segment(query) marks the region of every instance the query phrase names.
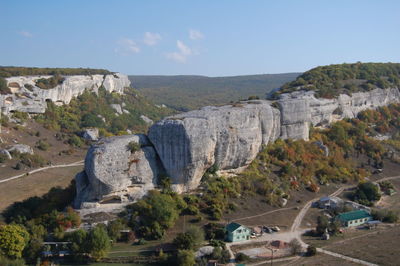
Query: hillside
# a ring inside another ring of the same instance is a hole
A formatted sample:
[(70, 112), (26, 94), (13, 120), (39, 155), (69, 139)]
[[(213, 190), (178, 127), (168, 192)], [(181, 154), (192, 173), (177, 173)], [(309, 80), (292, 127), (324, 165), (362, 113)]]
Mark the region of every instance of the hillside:
[(222, 77), (190, 76), (141, 76), (133, 75), (129, 76), (132, 86), (140, 91), (147, 97), (154, 102), (158, 104), (164, 104), (172, 108), (183, 111), (199, 108), (208, 105), (217, 105), (224, 104), (242, 99), (246, 99), (253, 95), (263, 99), (271, 91), (278, 88), (285, 83), (293, 80), (301, 73), (286, 73), (282, 74), (271, 74)]
[(358, 62), (351, 64), (341, 64), (324, 66), (320, 66), (310, 70), (297, 77), (294, 81), (285, 84), (280, 91), (275, 94), (286, 93), (301, 90), (316, 91), (316, 97), (331, 98), (337, 96), (340, 94), (349, 94), (362, 91), (370, 91), (376, 88), (387, 88), (400, 87), (400, 63), (362, 63)]

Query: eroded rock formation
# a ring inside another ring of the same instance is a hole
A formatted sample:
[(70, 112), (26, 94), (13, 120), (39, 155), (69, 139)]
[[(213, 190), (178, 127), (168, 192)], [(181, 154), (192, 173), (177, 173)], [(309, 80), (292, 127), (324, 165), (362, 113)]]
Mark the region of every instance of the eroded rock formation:
[(68, 104), (72, 98), (78, 96), (83, 93), (86, 89), (97, 93), (98, 90), (102, 85), (107, 91), (112, 92), (123, 93), (123, 89), (130, 86), (130, 82), (127, 76), (119, 73), (114, 74), (104, 75), (82, 75), (64, 76), (64, 80), (62, 83), (51, 89), (42, 89), (36, 86), (36, 80), (43, 78), (47, 79), (53, 76), (19, 76), (6, 78), (7, 83), (12, 93), (5, 95), (0, 95), (0, 110), (6, 114), (12, 111), (18, 111), (32, 113), (44, 113), (46, 108), (46, 100), (50, 100), (57, 104)]
[[(336, 99), (316, 99), (312, 92), (297, 92), (282, 95), (280, 100), (274, 103), (264, 100), (248, 101), (220, 107), (208, 107), (166, 118), (154, 124), (148, 132), (148, 140), (144, 135), (138, 136), (133, 135), (120, 137), (114, 137), (102, 140), (96, 145), (89, 149), (85, 165), (86, 178), (78, 177), (78, 202), (95, 201), (100, 201), (112, 195), (122, 195), (122, 200), (130, 201), (141, 197), (149, 189), (153, 188), (157, 182), (157, 177), (160, 172), (165, 172), (171, 179), (175, 190), (179, 192), (187, 191), (197, 188), (206, 170), (214, 165), (221, 170), (229, 170), (242, 169), (250, 164), (262, 147), (277, 138), (308, 139), (310, 125), (317, 126), (325, 126), (336, 120), (355, 117), (360, 111), (371, 108), (375, 108), (393, 103), (400, 102), (400, 94), (397, 88), (391, 89), (376, 89), (369, 92), (355, 93), (351, 96), (341, 95)], [(132, 154), (126, 149), (126, 145), (133, 140), (145, 146), (140, 152)], [(129, 188), (136, 187), (137, 183), (142, 183), (140, 192), (131, 192)], [(132, 160), (137, 160), (133, 165)]]
[[(91, 146), (87, 153), (85, 160), (85, 171), (76, 177), (77, 197), (75, 201), (75, 206), (80, 207), (84, 202), (99, 201), (101, 202), (114, 201), (121, 203), (132, 202), (144, 196), (148, 190), (152, 189), (156, 186), (158, 177), (161, 173), (163, 168), (154, 149), (145, 135), (126, 135), (103, 139)], [(132, 152), (128, 146), (132, 142), (141, 145), (140, 150)]]

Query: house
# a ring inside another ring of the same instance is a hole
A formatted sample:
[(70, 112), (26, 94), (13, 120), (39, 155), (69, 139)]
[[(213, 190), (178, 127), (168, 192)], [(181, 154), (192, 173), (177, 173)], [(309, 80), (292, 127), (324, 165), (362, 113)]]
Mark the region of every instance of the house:
[(333, 209), (337, 208), (342, 201), (340, 199), (333, 197), (326, 196), (319, 199), (318, 203), (318, 207), (322, 209)]
[(354, 210), (356, 211), (352, 211), (339, 214), (336, 218), (338, 220), (342, 223), (343, 226), (348, 227), (352, 227), (367, 223), (369, 221), (373, 218), (372, 217), (368, 211), (364, 210)]
[(225, 227), (226, 231), (226, 241), (231, 242), (243, 241), (244, 240), (249, 240), (250, 238), (251, 233), (251, 229), (248, 228), (240, 224), (232, 222), (233, 223), (230, 223)]

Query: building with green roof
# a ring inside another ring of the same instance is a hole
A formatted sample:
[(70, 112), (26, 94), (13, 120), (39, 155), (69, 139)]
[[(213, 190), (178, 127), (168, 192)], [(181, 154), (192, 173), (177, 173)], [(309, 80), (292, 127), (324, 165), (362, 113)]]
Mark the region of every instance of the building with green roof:
[(372, 220), (372, 217), (368, 211), (364, 210), (357, 210), (353, 211), (342, 213), (336, 216), (336, 219), (340, 221), (343, 226), (347, 227), (351, 227), (360, 225), (368, 222), (368, 221)]
[(249, 239), (251, 234), (251, 230), (248, 228), (240, 224), (232, 222), (233, 223), (230, 223), (225, 227), (226, 231), (226, 241), (231, 242), (235, 242), (239, 241), (248, 240)]

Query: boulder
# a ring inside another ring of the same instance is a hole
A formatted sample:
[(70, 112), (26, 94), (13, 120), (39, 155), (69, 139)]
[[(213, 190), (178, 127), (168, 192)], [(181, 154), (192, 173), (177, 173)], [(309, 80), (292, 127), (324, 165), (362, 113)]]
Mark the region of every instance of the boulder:
[(120, 104), (111, 104), (110, 107), (114, 109), (117, 113), (118, 114), (123, 114), (123, 112), (122, 108)]
[(99, 137), (99, 132), (98, 128), (88, 128), (83, 131), (82, 136), (84, 139), (92, 141), (97, 141)]
[(141, 115), (140, 118), (146, 123), (150, 125), (151, 125), (155, 122), (153, 120), (144, 115)]
[(35, 154), (34, 153), (34, 152), (32, 148), (28, 145), (22, 144), (17, 144), (13, 145), (10, 149), (9, 147), (8, 152), (12, 152), (15, 151), (21, 153)]
[[(77, 197), (75, 201), (75, 206), (80, 207), (85, 202), (90, 202), (99, 201), (100, 203), (105, 202), (111, 199), (118, 202), (132, 202), (145, 195), (149, 189), (153, 189), (157, 185), (158, 175), (163, 172), (162, 166), (155, 151), (145, 135), (125, 135), (102, 139), (90, 147), (85, 158), (85, 171), (76, 177), (77, 189)], [(131, 152), (128, 145), (132, 142), (137, 143), (142, 147), (139, 151)]]
[(6, 156), (9, 160), (13, 158), (12, 157), (9, 151), (5, 149), (0, 149), (0, 154), (6, 155)]

